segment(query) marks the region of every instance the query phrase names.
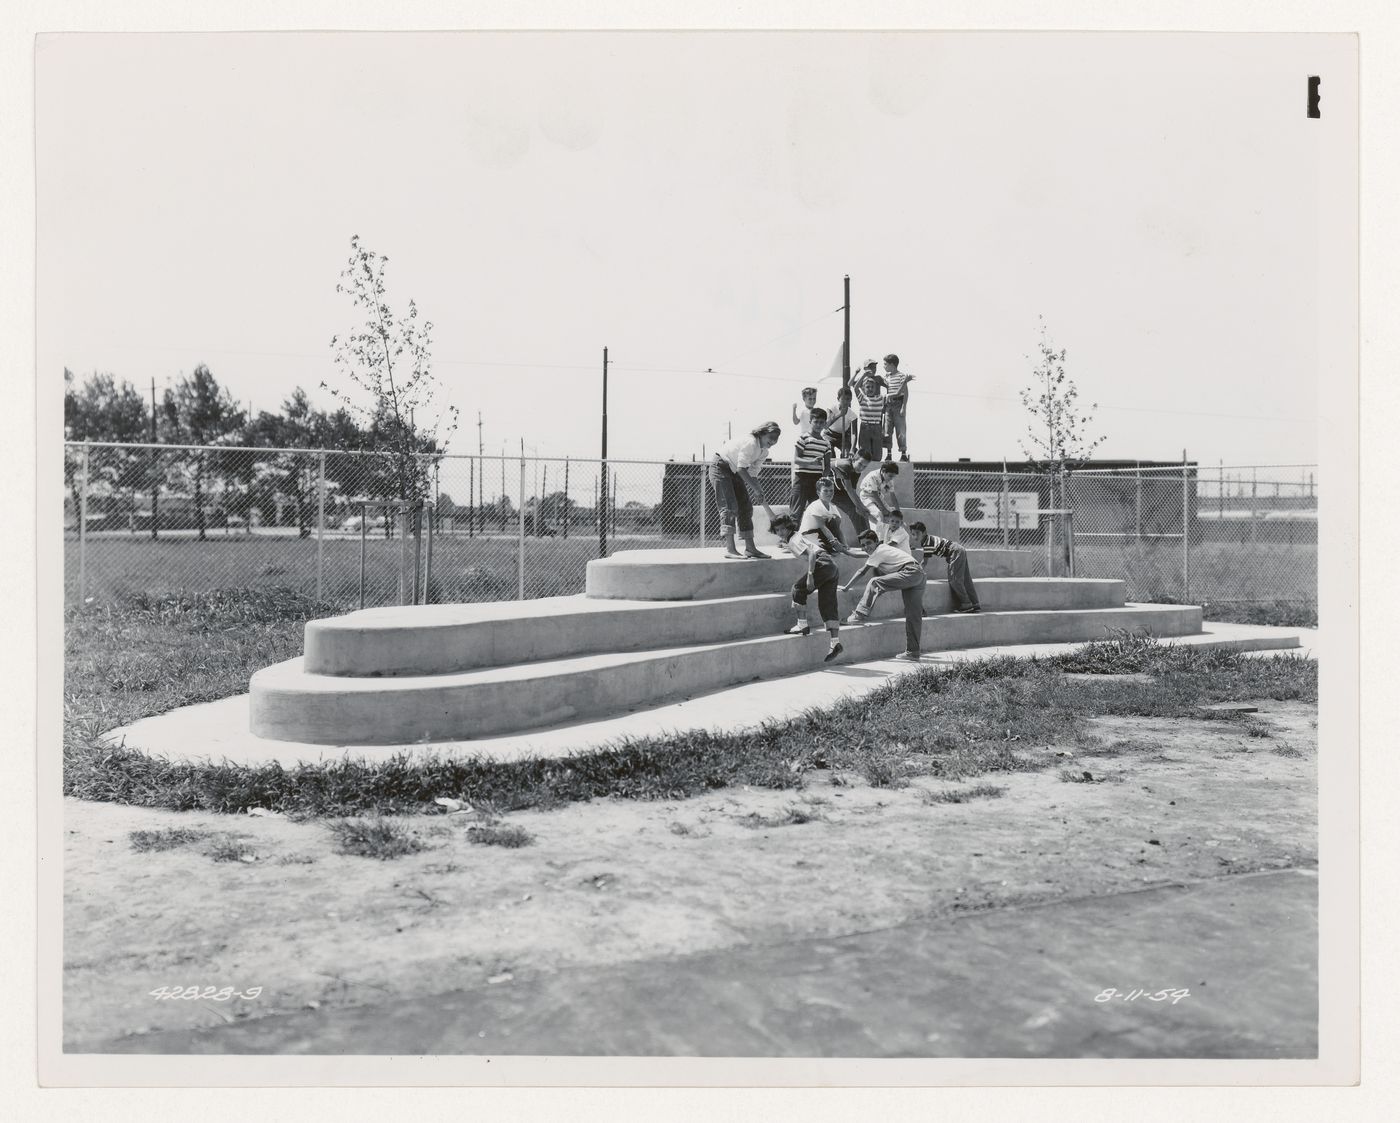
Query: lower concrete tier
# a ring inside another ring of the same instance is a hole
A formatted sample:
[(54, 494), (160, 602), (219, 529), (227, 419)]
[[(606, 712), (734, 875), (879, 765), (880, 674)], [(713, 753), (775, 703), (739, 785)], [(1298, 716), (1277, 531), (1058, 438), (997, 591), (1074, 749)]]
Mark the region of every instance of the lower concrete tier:
[[(672, 602), (599, 599), (577, 596), (508, 602), (372, 608), (306, 624), (305, 667), (312, 674), (366, 677), (438, 674), (604, 652), (619, 652), (720, 642), (771, 634), (793, 622), (789, 593), (777, 592), (709, 600)], [(983, 607), (990, 611), (1111, 608), (1124, 604), (1124, 582), (1114, 580), (1026, 578), (988, 578), (975, 583)], [(946, 580), (930, 581), (924, 593), (924, 615), (944, 614), (953, 610)], [(901, 613), (900, 597), (882, 597), (875, 607), (877, 617)], [(838, 596), (843, 619), (859, 600), (859, 589)], [(819, 620), (814, 597), (809, 599), (808, 614), (815, 625)], [(943, 566), (931, 561), (927, 570), (938, 573)]]
[[(587, 563), (585, 592), (590, 598), (609, 599), (682, 601), (711, 599), (780, 591), (788, 587), (803, 570), (803, 562), (771, 547), (764, 551), (773, 555), (766, 559), (725, 560), (719, 548), (684, 548), (678, 549), (626, 551)], [(1033, 577), (1043, 565), (1043, 556), (1033, 550), (968, 550), (969, 567), (974, 580), (995, 577)], [(861, 567), (863, 557), (841, 556), (836, 559), (844, 580)], [(938, 572), (932, 562), (928, 570)]]
[[(309, 674), (300, 658), (270, 667), (253, 675), (250, 690), (251, 732), (266, 739), (314, 744), (364, 745), (471, 739), (610, 714), (746, 682), (798, 673), (821, 666), (826, 644), (822, 631), (807, 637), (776, 635), (742, 641), (640, 652), (604, 654), (452, 674), (386, 679), (350, 678)], [(946, 649), (1033, 642), (1059, 642), (1104, 638), (1119, 629), (1142, 629), (1160, 637), (1199, 633), (1202, 610), (1190, 606), (1132, 605), (1121, 608), (1078, 611), (988, 612), (974, 615), (925, 618), (924, 647)], [(904, 622), (895, 618), (842, 629), (843, 662), (857, 662), (895, 654), (905, 646)]]

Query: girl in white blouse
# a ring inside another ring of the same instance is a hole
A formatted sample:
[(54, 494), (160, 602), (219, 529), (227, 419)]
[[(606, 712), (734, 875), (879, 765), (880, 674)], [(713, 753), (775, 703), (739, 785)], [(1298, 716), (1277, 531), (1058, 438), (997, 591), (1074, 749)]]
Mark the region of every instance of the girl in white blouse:
[[(749, 469), (758, 470), (781, 435), (779, 423), (770, 421), (720, 448), (709, 466), (709, 476), (719, 508), (726, 559), (752, 558), (761, 559), (771, 557), (756, 548), (753, 541), (753, 505), (749, 489), (758, 490)], [(758, 491), (760, 504), (771, 520), (775, 516)], [(744, 550), (740, 553), (735, 541), (736, 532), (743, 542)]]

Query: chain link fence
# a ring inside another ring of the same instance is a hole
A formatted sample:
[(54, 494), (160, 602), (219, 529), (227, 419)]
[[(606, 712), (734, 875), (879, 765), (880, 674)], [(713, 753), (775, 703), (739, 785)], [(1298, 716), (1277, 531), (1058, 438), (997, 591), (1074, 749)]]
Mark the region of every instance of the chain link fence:
[[(65, 446), (65, 589), (69, 605), (252, 586), (290, 589), (343, 609), (402, 602), (416, 568), (427, 600), (438, 603), (532, 598), (583, 592), (587, 561), (627, 549), (716, 545), (719, 513), (701, 461), (574, 460), (533, 457), (445, 455), (427, 458), (432, 544), (405, 541), (413, 517), (383, 504), (397, 493), (387, 461), (371, 454), (319, 450), (70, 443)], [(1194, 464), (1081, 470), (1056, 489), (1046, 476), (982, 466), (914, 470), (914, 508), (956, 511), (962, 540), (971, 547), (1031, 550), (1039, 574), (1123, 578), (1132, 601), (1263, 601), (1315, 602), (1317, 582), (1316, 467), (1206, 469)], [(786, 464), (770, 464), (758, 478), (765, 500), (775, 508), (786, 505), (790, 483)]]

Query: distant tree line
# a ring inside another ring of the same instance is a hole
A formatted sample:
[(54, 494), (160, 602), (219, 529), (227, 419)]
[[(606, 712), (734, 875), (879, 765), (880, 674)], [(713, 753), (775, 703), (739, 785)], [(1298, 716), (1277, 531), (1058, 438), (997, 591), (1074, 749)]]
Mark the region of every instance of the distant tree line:
[[(261, 455), (218, 451), (222, 447), (365, 452), (378, 455), (326, 458), (327, 488), (344, 497), (415, 499), (421, 497), (424, 473), (405, 474), (398, 463), (401, 456), (439, 452), (435, 437), (404, 431), (401, 425), (370, 412), (363, 421), (345, 405), (329, 411), (314, 407), (300, 386), (275, 411), (261, 410), (252, 416), (202, 363), (167, 388), (155, 404), (130, 382), (101, 371), (82, 381), (65, 368), (64, 432), (66, 440), (194, 447), (163, 450), (106, 448), (94, 452), (89, 461), (89, 494), (123, 498), (133, 515), (142, 496), (150, 497), (152, 538), (172, 520), (159, 518), (159, 496), (177, 493), (189, 497), (194, 528), (203, 539), (209, 526), (209, 491), (217, 491), (221, 513), (250, 528), (254, 509), (269, 523), (280, 505), (292, 504), (302, 535), (309, 534), (315, 518), (317, 474), (312, 457), (288, 451)], [(65, 480), (78, 510), (82, 460), (71, 454), (65, 457)]]

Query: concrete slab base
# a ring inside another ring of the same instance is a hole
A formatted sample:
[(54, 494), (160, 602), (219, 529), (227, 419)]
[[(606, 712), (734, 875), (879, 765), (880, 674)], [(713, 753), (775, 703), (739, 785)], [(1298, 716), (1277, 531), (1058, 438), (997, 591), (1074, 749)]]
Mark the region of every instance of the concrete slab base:
[[(441, 740), (418, 744), (349, 747), (264, 740), (250, 733), (249, 696), (245, 694), (148, 718), (107, 733), (106, 740), (173, 760), (219, 761), (252, 766), (276, 763), (285, 767), (343, 759), (384, 760), (397, 754), (450, 757), (480, 757), (500, 760), (562, 757), (603, 747), (619, 740), (695, 730), (738, 733), (770, 721), (788, 720), (810, 709), (869, 693), (897, 675), (960, 660), (996, 656), (1046, 656), (1075, 650), (1079, 642), (995, 646), (969, 650), (928, 650), (918, 666), (885, 659), (825, 667), (783, 678), (743, 684), (703, 695), (599, 719), (468, 741)], [(1203, 633), (1176, 638), (1170, 643), (1239, 650), (1266, 657), (1277, 653), (1316, 657), (1317, 630), (1206, 622)]]

